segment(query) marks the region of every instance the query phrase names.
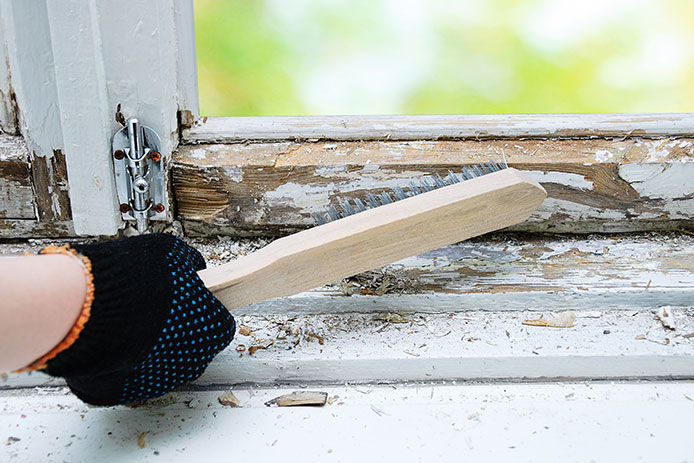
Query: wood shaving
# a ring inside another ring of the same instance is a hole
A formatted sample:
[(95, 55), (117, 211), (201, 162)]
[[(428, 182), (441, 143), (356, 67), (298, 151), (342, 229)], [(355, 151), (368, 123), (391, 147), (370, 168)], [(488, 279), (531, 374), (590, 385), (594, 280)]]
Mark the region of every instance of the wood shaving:
[(232, 391), (226, 391), (218, 397), (218, 400), (221, 405), (226, 406), (235, 407), (233, 408), (239, 407), (240, 402), (239, 402), (238, 398), (234, 395)]
[(275, 343), (273, 342), (275, 341), (266, 339), (262, 339), (257, 341), (261, 344), (250, 346), (248, 349), (249, 354), (252, 355), (258, 350), (262, 349), (266, 349)]
[(373, 320), (375, 321), (379, 321), (391, 323), (409, 323), (411, 320), (401, 314), (397, 313), (386, 313), (384, 314), (378, 314), (374, 315)]
[(527, 319), (522, 322), (523, 325), (546, 327), (565, 328), (569, 328), (574, 326), (576, 316), (574, 311), (566, 311), (554, 315), (548, 319)]
[(294, 391), (294, 392), (277, 397), (265, 403), (266, 406), (272, 406), (274, 405), (279, 407), (300, 406), (324, 406), (327, 401), (328, 394), (326, 392), (314, 391)]
[(664, 327), (668, 329), (673, 331), (677, 329), (675, 318), (673, 314), (672, 309), (669, 307), (664, 306), (659, 308), (656, 315)]
[(250, 335), (253, 331), (251, 328), (245, 325), (241, 325), (238, 330), (238, 333), (241, 335), (246, 336)]
[(138, 446), (141, 450), (142, 449), (146, 446), (145, 437), (147, 435), (149, 431), (145, 431), (141, 433), (140, 433), (137, 440)]

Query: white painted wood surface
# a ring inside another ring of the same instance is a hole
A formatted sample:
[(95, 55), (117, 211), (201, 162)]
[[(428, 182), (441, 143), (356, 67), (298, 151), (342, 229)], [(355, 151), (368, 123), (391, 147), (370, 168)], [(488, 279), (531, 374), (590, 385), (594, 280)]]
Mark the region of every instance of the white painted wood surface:
[(174, 393), (166, 399), (140, 408), (89, 408), (61, 389), (0, 391), (0, 460), (7, 462), (48, 461), (90, 462), (99, 461), (160, 461), (183, 462), (197, 461), (310, 462), (415, 462), (506, 461), (529, 462), (601, 462), (630, 461), (685, 462), (694, 459), (690, 420), (694, 410), (694, 386), (693, 382), (588, 383), (484, 384), (455, 385), (419, 384), (391, 386), (328, 386), (317, 388), (328, 393), (332, 403), (319, 407), (269, 408), (263, 403), (295, 389), (235, 388), (233, 392), (240, 401), (240, 408), (223, 407), (217, 400), (223, 389)]
[(5, 38), (6, 32), (2, 20), (4, 7), (0, 3), (0, 132), (4, 132), (8, 134), (14, 134), (18, 133), (18, 128), (16, 122), (17, 117), (10, 74), (8, 52), (8, 44)]
[(160, 133), (166, 158), (178, 141), (178, 109), (197, 113), (197, 95), (192, 22), (192, 1), (157, 0), (150, 2), (129, 1), (116, 3), (70, 1), (54, 2), (44, 0), (36, 2), (10, 1), (3, 3), (3, 24), (10, 53), (10, 69), (20, 111), (22, 131), (34, 156), (51, 157), (57, 150), (66, 156), (74, 230), (80, 235), (114, 235), (121, 225), (113, 179), (110, 146), (112, 136), (121, 126), (115, 121), (118, 108), (125, 118), (135, 116)]
[(535, 137), (621, 137), (633, 135), (646, 137), (655, 136), (685, 136), (694, 134), (694, 113), (664, 113), (660, 114), (556, 114), (464, 115), (340, 116), (269, 117), (205, 117), (196, 121), (192, 127), (183, 131), (183, 143), (230, 143), (251, 140), (297, 140), (319, 139), (342, 140), (424, 140), (454, 138)]

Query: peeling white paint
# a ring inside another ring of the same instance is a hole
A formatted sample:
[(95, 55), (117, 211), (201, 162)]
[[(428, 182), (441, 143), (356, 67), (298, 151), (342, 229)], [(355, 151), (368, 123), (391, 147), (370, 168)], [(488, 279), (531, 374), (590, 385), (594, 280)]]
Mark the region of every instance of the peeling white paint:
[(596, 150), (595, 157), (596, 162), (602, 163), (605, 162), (613, 160), (614, 156), (614, 152), (607, 150)]
[(468, 115), (368, 116), (249, 117), (210, 117), (204, 122), (200, 122), (183, 132), (183, 142), (199, 143), (240, 141), (249, 139), (258, 140), (296, 139), (355, 140), (394, 139), (415, 141), (419, 140), (446, 137), (542, 137), (558, 135), (563, 136), (604, 136), (617, 137), (637, 131), (647, 136), (675, 136), (688, 135), (694, 132), (694, 119), (690, 113), (653, 115), (649, 114), (592, 114)]
[(335, 191), (335, 187), (332, 183), (328, 185), (304, 185), (292, 182), (288, 182), (273, 190), (267, 192), (263, 195), (263, 199), (268, 207), (289, 207), (298, 208), (305, 213), (319, 212), (327, 209), (330, 204), (329, 197), (330, 193)]
[(531, 216), (529, 220), (533, 221), (550, 219), (555, 220), (552, 216), (557, 213), (564, 214), (568, 216), (567, 220), (574, 222), (592, 219), (603, 219), (622, 220), (626, 218), (625, 212), (609, 209), (600, 209), (561, 199), (548, 197), (536, 211)]
[(20, 160), (24, 160), (28, 159), (28, 155), (29, 153), (26, 144), (21, 136), (11, 136), (0, 133), (0, 161)]
[(223, 166), (223, 170), (227, 178), (234, 182), (239, 183), (243, 180), (243, 172), (241, 168), (236, 166)]
[(643, 197), (655, 199), (666, 199), (679, 198), (694, 195), (694, 163), (677, 162), (664, 164), (625, 164), (619, 166), (619, 176), (626, 181)]
[(189, 155), (193, 158), (198, 159), (204, 159), (208, 157), (211, 149), (211, 147), (207, 147), (203, 148), (197, 148), (191, 151)]
[(577, 174), (553, 171), (546, 171), (525, 170), (521, 171), (537, 182), (557, 183), (574, 188), (586, 190), (593, 190), (593, 182), (588, 180), (584, 176)]
[(330, 178), (336, 175), (343, 175), (347, 170), (346, 166), (327, 166), (323, 167), (319, 167), (314, 170), (314, 175), (326, 178)]
[[(648, 140), (643, 142), (647, 147), (648, 151), (645, 160), (647, 162), (660, 162), (666, 159), (675, 147), (684, 147), (688, 146), (689, 142), (673, 139), (664, 143), (663, 140), (656, 139), (654, 140)], [(682, 143), (686, 143), (683, 146)]]

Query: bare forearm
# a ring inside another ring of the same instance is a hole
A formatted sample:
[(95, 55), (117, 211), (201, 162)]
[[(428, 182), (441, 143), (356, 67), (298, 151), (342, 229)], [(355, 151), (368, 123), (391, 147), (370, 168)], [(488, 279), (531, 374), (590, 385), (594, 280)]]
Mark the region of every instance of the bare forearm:
[(69, 332), (79, 315), (86, 295), (86, 284), (84, 272), (79, 262), (70, 256), (56, 254), (50, 255), (11, 257), (0, 257), (0, 371), (7, 371), (24, 367), (56, 346)]

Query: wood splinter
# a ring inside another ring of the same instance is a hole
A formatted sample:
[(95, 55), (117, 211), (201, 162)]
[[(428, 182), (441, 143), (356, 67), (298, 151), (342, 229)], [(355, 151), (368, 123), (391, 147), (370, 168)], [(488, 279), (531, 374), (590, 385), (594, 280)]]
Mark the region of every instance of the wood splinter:
[(300, 406), (324, 406), (327, 400), (328, 395), (326, 392), (314, 391), (294, 391), (294, 392), (277, 397), (265, 403), (266, 406), (272, 406), (274, 405), (279, 407)]

